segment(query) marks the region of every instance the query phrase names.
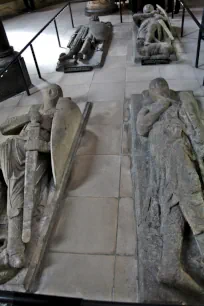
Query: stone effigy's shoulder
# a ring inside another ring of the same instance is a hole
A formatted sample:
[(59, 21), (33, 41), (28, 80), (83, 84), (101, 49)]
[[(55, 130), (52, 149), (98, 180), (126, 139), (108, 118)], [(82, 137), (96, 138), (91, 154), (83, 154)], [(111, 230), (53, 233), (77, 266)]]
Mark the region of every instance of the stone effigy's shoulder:
[(26, 114), (24, 115), (8, 118), (4, 123), (3, 122), (0, 126), (0, 132), (4, 135), (14, 135), (20, 133), (21, 129), (30, 121), (30, 118), (28, 114)]
[(151, 18), (154, 18), (156, 12), (155, 11), (151, 13), (137, 13), (133, 15), (133, 20), (135, 23), (135, 24), (139, 26), (143, 21)]

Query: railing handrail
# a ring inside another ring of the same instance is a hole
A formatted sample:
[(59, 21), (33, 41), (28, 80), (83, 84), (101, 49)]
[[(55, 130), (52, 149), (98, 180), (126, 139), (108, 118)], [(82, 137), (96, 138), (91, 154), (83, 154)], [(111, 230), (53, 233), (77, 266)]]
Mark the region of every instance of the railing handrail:
[(192, 12), (191, 10), (185, 2), (184, 0), (179, 0), (179, 1), (182, 5), (188, 12), (192, 18), (199, 28), (200, 30), (204, 31), (204, 25), (198, 21), (198, 20)]

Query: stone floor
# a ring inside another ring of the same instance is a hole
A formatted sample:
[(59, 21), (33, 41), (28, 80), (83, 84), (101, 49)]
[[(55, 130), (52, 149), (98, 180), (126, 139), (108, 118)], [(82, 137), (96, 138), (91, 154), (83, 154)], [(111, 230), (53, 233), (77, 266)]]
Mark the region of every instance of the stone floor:
[[(131, 63), (130, 53), (131, 43), (131, 16), (128, 12), (124, 12), (124, 23), (120, 24), (119, 14), (101, 18), (112, 22), (114, 26), (114, 35), (104, 67), (91, 72), (70, 74), (55, 73), (56, 62), (60, 51), (58, 47), (53, 25), (48, 28), (35, 42), (34, 46), (44, 81), (38, 79), (29, 49), (24, 55), (33, 84), (37, 87), (31, 90), (33, 94), (28, 98), (25, 93), (12, 98), (0, 104), (0, 124), (7, 118), (28, 112), (31, 104), (42, 104), (42, 98), (40, 89), (51, 83), (58, 83), (62, 88), (65, 96), (70, 96), (82, 109), (85, 101), (93, 102), (94, 106), (88, 126), (76, 159), (72, 182), (64, 205), (61, 210), (58, 224), (46, 257), (37, 293), (78, 297), (93, 299), (135, 302), (137, 298), (136, 285), (137, 270), (136, 261), (136, 229), (133, 205), (130, 169), (129, 116), (127, 104), (131, 94), (138, 93), (147, 88), (149, 83), (153, 78), (161, 76), (166, 78), (173, 89), (178, 90), (193, 90), (195, 95), (200, 101), (204, 103), (204, 89), (202, 85), (204, 74), (204, 44), (202, 45), (199, 70), (194, 68), (196, 45), (198, 33), (196, 26), (189, 16), (186, 17), (185, 29), (180, 56), (180, 61), (164, 66), (136, 66)], [(61, 6), (55, 6), (30, 14), (23, 15), (4, 21), (10, 42), (19, 51), (49, 19)], [(66, 10), (58, 20), (60, 34), (62, 45), (65, 47), (72, 32), (69, 14)], [(84, 15), (84, 4), (74, 4), (73, 9), (75, 25), (87, 23), (88, 19)], [(181, 15), (176, 15), (173, 24), (180, 27)], [(201, 19), (201, 9), (196, 9), (195, 14)]]

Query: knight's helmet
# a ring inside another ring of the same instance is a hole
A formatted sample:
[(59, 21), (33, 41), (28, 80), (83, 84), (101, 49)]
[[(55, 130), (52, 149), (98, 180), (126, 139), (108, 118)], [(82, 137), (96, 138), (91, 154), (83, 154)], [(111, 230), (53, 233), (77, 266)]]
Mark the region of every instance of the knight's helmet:
[(50, 85), (42, 91), (43, 98), (44, 110), (45, 111), (49, 110), (56, 107), (56, 105), (60, 97), (63, 97), (63, 92), (60, 86), (56, 84), (52, 84)]
[(113, 13), (118, 10), (118, 7), (114, 0), (95, 0), (93, 1), (88, 1), (86, 4), (85, 11), (85, 15), (89, 16), (94, 15), (102, 16), (103, 15), (108, 15), (112, 13)]
[(150, 4), (146, 4), (148, 5), (145, 5), (143, 9), (143, 13), (146, 13), (144, 14), (150, 13), (154, 11), (154, 6)]

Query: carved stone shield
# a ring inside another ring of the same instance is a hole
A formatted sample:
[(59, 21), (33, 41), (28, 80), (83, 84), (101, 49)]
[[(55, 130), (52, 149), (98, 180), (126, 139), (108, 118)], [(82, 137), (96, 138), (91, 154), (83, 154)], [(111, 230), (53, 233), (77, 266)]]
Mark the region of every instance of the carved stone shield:
[(52, 124), (51, 137), (51, 155), (52, 171), (54, 179), (55, 186), (58, 187), (61, 182), (66, 163), (69, 157), (74, 139), (80, 125), (82, 119), (82, 115), (80, 110), (78, 106), (69, 98), (60, 98), (57, 104)]

